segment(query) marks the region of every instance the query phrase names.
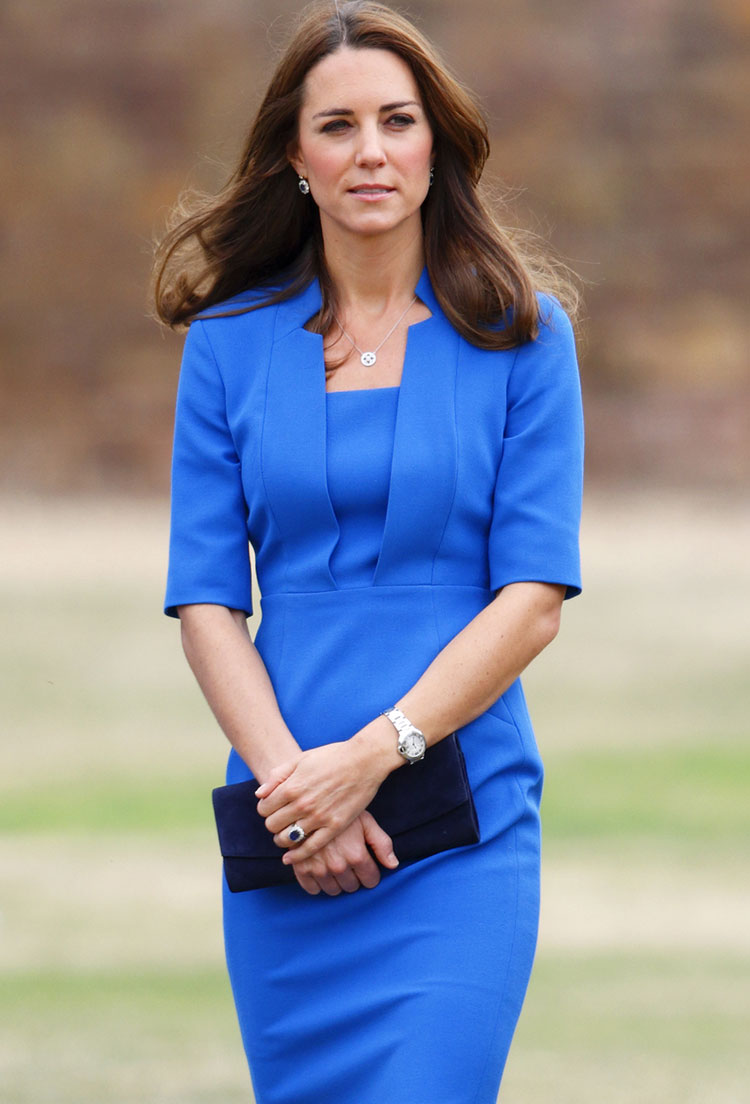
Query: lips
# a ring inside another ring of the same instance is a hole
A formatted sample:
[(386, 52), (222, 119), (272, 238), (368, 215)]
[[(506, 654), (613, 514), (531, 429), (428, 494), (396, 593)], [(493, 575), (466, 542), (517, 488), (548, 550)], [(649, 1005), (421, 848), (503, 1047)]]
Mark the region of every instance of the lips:
[(389, 194), (396, 189), (387, 186), (374, 184), (365, 184), (348, 189), (352, 194), (365, 195), (382, 195)]

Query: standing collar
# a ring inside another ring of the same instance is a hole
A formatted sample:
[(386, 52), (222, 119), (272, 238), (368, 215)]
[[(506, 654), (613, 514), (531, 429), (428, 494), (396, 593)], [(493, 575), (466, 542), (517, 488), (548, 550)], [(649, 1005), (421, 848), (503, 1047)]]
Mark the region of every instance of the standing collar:
[(433, 315), (442, 314), (440, 306), (432, 286), (426, 264), (423, 269), (415, 289), (416, 294), (429, 309)]

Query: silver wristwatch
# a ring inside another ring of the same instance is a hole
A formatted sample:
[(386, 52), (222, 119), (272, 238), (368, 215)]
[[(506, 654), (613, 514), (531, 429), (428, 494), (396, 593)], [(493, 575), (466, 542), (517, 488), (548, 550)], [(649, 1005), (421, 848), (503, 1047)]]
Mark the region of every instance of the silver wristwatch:
[(410, 765), (425, 758), (426, 741), (422, 732), (411, 723), (397, 706), (383, 712), (382, 715), (388, 718), (397, 731), (398, 737), (397, 749)]

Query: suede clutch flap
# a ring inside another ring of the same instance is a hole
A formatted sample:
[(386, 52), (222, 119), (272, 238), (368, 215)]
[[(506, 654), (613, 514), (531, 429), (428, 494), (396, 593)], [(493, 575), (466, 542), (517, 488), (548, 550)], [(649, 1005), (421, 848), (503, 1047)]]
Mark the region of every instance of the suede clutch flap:
[[(479, 839), (478, 821), (460, 744), (455, 733), (429, 748), (424, 760), (398, 768), (386, 778), (368, 808), (380, 826), (390, 835), (400, 864), (407, 864), (443, 851), (476, 843)], [(219, 787), (213, 790), (213, 802), (226, 880), (231, 892), (240, 892), (296, 882), (292, 868), (282, 862), (283, 850), (276, 846), (257, 809), (256, 779)]]

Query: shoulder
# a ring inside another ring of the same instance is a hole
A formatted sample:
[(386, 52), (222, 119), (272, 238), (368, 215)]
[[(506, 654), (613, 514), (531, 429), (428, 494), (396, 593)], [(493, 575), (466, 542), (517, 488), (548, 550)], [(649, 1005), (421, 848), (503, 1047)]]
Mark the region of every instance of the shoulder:
[(501, 377), (524, 375), (532, 366), (537, 372), (543, 371), (545, 366), (559, 357), (576, 362), (575, 337), (572, 323), (556, 296), (543, 292), (536, 292), (538, 307), (537, 331), (534, 336), (520, 343), (501, 349), (487, 349), (471, 343), (465, 337), (461, 338), (465, 356), (478, 363), (491, 366)]
[(250, 288), (208, 307), (195, 316), (191, 324), (191, 329), (197, 323), (221, 323), (225, 326), (236, 320), (246, 320), (253, 316), (256, 323), (267, 324), (278, 302), (275, 297), (284, 289), (282, 283), (266, 287)]
[(557, 298), (553, 295), (542, 292), (537, 292), (537, 298), (539, 309), (539, 333), (536, 340), (547, 335), (557, 335), (561, 337), (573, 337), (573, 327), (570, 319)]
[(536, 335), (516, 348), (516, 362), (542, 360), (560, 355), (575, 357), (575, 337), (571, 320), (556, 297), (547, 293), (537, 292), (539, 310), (538, 317), (538, 330)]
[(182, 389), (187, 393), (196, 388), (217, 388), (233, 394), (237, 386), (246, 386), (249, 380), (256, 377), (258, 369), (268, 360), (273, 340), (274, 326), (278, 304), (268, 304), (268, 299), (277, 289), (249, 289), (211, 306), (192, 319), (185, 338), (180, 379)]
[[(558, 299), (550, 293), (538, 291), (534, 294), (537, 302), (536, 332), (534, 336), (514, 344), (510, 344), (500, 349), (489, 349), (477, 344), (473, 344), (469, 338), (462, 336), (461, 341), (480, 356), (487, 355), (500, 361), (514, 360), (532, 355), (557, 341), (569, 342), (574, 340), (573, 326), (569, 317)], [(510, 308), (505, 318), (497, 322), (492, 328), (499, 333), (505, 331), (513, 320), (513, 309)]]
[(276, 286), (248, 289), (206, 308), (191, 321), (186, 340), (186, 351), (203, 348), (215, 361), (222, 375), (232, 372), (238, 363), (245, 363), (242, 354), (252, 351), (254, 360), (272, 342), (276, 316), (279, 303), (270, 301), (282, 289)]

